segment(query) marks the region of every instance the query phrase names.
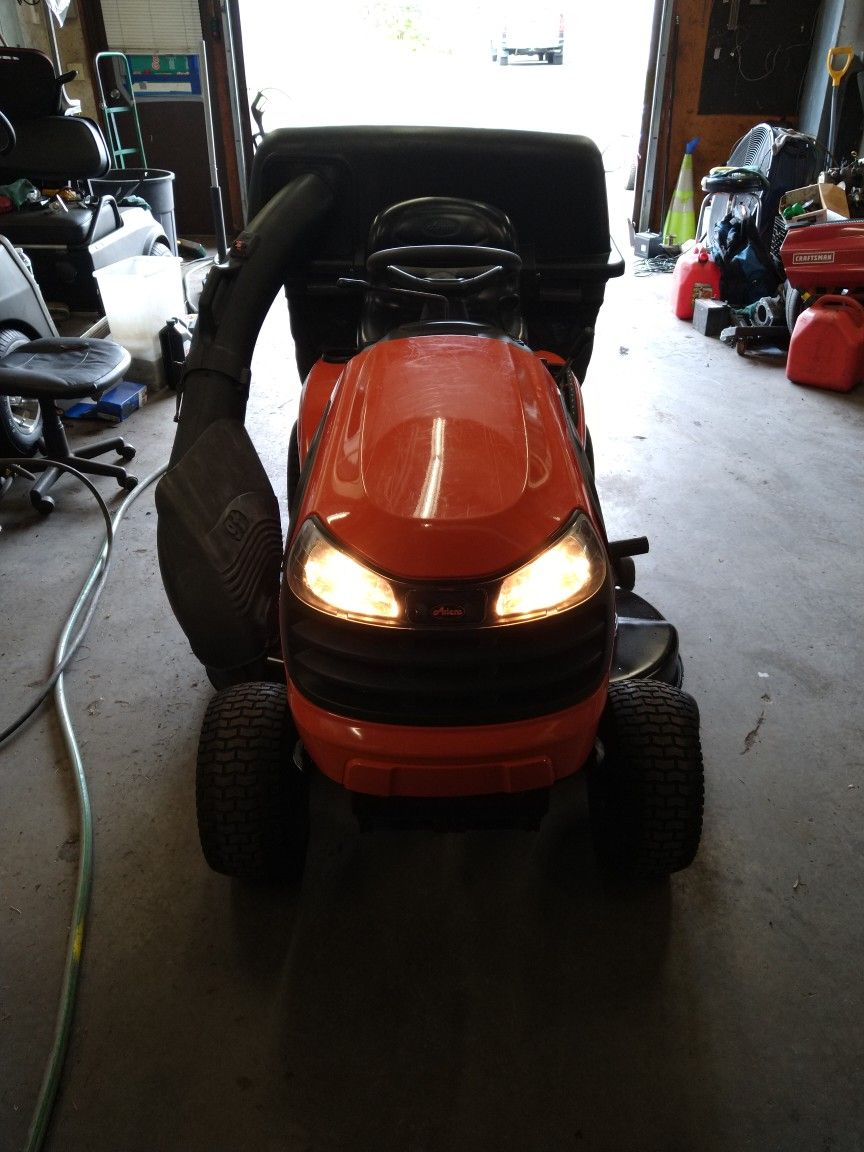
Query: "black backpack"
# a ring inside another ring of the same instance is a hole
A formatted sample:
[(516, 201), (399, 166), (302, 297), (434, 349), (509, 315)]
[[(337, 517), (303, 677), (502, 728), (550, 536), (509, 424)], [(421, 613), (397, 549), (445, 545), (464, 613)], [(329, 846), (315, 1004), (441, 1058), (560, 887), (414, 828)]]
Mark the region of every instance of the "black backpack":
[(711, 256), (720, 269), (721, 279), (721, 296), (732, 308), (741, 308), (777, 293), (781, 278), (777, 266), (763, 240), (752, 215), (738, 216), (733, 206), (717, 225), (710, 249)]

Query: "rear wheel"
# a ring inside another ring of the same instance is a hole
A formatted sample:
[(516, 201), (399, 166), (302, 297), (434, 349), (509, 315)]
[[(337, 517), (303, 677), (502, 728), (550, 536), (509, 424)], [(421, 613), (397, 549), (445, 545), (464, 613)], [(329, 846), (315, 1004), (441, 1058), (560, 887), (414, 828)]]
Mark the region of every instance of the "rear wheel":
[(285, 686), (263, 682), (236, 685), (219, 692), (210, 703), (203, 722), (197, 753), (196, 800), (199, 835), (205, 859), (212, 870), (247, 881), (260, 882), (296, 879), (302, 874), (308, 835), (308, 780), (292, 759), (298, 738), (288, 711)]
[[(29, 459), (37, 453), (44, 426), (38, 400), (4, 395), (0, 397), (0, 455)], [(20, 330), (10, 327), (1, 327), (0, 332), (0, 359), (30, 339)]]
[(806, 306), (798, 289), (792, 287), (787, 281), (786, 285), (785, 300), (785, 316), (787, 327), (790, 333), (794, 331), (795, 325), (799, 316), (804, 310)]
[(170, 245), (163, 239), (156, 238), (150, 245), (146, 255), (162, 257), (169, 257), (173, 256)]
[(604, 752), (603, 758), (590, 769), (588, 781), (591, 822), (599, 861), (617, 872), (642, 880), (656, 880), (687, 867), (695, 858), (701, 834), (704, 799), (704, 773), (699, 736), (698, 705), (689, 695), (664, 683), (652, 681), (629, 681), (611, 686), (599, 733)]

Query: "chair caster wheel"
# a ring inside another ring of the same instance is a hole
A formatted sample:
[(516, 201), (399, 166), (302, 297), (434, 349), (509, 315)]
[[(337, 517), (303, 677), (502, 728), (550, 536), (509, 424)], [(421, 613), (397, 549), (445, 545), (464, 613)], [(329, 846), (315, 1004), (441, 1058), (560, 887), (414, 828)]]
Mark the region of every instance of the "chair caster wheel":
[(138, 478), (134, 476), (128, 475), (119, 481), (120, 487), (126, 491), (131, 491), (138, 486)]
[(47, 515), (54, 511), (56, 504), (55, 500), (51, 497), (31, 493), (31, 502), (34, 508), (42, 515)]
[(125, 461), (130, 461), (136, 456), (136, 448), (130, 445), (125, 445), (118, 449), (118, 455)]

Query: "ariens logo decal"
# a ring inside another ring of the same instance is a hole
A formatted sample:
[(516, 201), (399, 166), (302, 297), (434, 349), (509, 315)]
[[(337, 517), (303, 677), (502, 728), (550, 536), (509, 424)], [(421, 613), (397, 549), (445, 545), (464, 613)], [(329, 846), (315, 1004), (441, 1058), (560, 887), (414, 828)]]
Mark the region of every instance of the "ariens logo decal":
[(831, 263), (835, 262), (835, 251), (824, 251), (822, 252), (799, 252), (793, 254), (793, 264), (814, 264)]
[(442, 628), (464, 627), (473, 624), (481, 624), (485, 618), (486, 602), (485, 595), (479, 589), (442, 587), (440, 588), (419, 589), (408, 594), (407, 601), (407, 613), (410, 620), (422, 626)]
[(466, 612), (464, 607), (450, 604), (441, 604), (432, 608), (431, 613), (433, 618), (461, 619), (465, 617)]

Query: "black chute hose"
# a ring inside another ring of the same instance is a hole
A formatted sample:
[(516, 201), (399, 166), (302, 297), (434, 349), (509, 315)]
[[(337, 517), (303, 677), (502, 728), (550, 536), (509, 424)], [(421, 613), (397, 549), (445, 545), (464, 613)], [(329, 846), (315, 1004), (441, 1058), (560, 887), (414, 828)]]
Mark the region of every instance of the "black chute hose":
[(173, 468), (201, 435), (215, 421), (226, 417), (244, 421), (248, 384), (241, 369), (248, 369), (261, 327), (276, 296), (291, 271), (304, 263), (330, 212), (335, 197), (327, 183), (315, 174), (306, 174), (293, 179), (267, 203), (233, 243), (227, 267), (217, 265), (210, 274), (215, 280), (209, 292), (206, 284), (199, 316), (181, 384), (182, 402), (170, 464)]

